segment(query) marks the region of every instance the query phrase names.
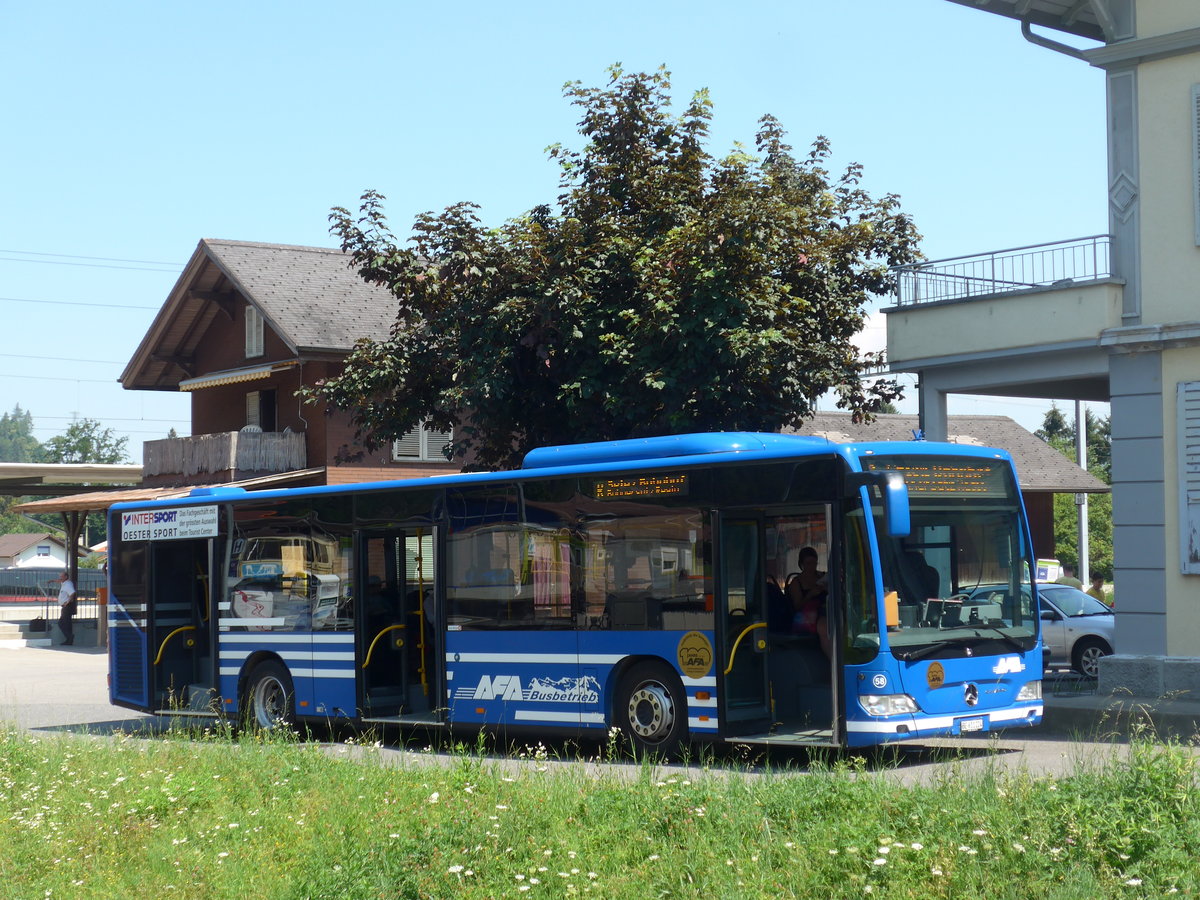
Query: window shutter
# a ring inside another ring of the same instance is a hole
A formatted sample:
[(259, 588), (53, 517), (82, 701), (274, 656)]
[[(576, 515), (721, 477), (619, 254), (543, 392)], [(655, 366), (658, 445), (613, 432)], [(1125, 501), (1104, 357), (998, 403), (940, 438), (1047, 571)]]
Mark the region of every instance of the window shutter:
[(256, 307), (248, 304), (245, 310), (245, 356), (248, 358), (262, 356), (264, 352), (263, 341), (263, 322), (262, 317)]
[(421, 453), (420, 440), (420, 429), (405, 434), (401, 439), (399, 439), (393, 442), (393, 459), (407, 459), (420, 458)]
[(1193, 172), (1193, 194), (1195, 238), (1196, 245), (1200, 247), (1200, 84), (1192, 85), (1191, 92), (1192, 158)]
[(393, 442), (392, 460), (413, 459), (433, 461), (446, 461), (442, 449), (452, 438), (452, 432), (432, 431), (422, 425), (417, 429), (408, 433), (400, 439)]
[(442, 449), (452, 440), (452, 432), (442, 431), (426, 430), (426, 442), (425, 455), (427, 459), (440, 461), (446, 459)]
[(246, 393), (246, 425), (251, 426), (261, 426), (261, 415), (260, 392), (256, 391)]
[(1179, 486), (1181, 570), (1182, 574), (1200, 574), (1200, 382), (1184, 382), (1177, 385), (1178, 480)]

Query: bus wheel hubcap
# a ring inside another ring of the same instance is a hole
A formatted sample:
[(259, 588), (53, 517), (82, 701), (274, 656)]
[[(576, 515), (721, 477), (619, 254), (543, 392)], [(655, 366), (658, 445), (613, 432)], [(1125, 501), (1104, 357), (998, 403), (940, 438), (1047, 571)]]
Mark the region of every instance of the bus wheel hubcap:
[(674, 713), (670, 695), (662, 685), (655, 683), (646, 683), (639, 686), (632, 694), (629, 701), (628, 718), (633, 731), (644, 740), (657, 740), (669, 733), (674, 721)]
[(259, 684), (256, 694), (256, 709), (258, 722), (265, 726), (278, 725), (283, 718), (283, 690), (279, 682), (273, 679), (267, 679)]

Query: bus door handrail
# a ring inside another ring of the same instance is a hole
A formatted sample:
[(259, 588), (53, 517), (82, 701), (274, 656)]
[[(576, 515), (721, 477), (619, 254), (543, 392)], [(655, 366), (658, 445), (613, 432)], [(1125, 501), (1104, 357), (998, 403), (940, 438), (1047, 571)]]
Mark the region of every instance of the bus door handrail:
[(747, 634), (754, 630), (767, 627), (767, 622), (756, 622), (745, 627), (736, 639), (730, 652), (728, 664), (723, 674), (728, 675), (732, 671), (734, 659), (738, 648), (741, 642)]
[(152, 664), (157, 665), (161, 662), (166, 647), (171, 638), (180, 633), (186, 631), (196, 630), (198, 626), (192, 625), (185, 625), (177, 628), (170, 632), (163, 640), (158, 651), (157, 655)]
[(370, 663), (373, 651), (382, 637), (389, 632), (397, 629), (403, 630), (408, 627), (404, 624), (393, 624), (381, 630), (372, 641), (370, 645), (361, 668), (365, 669)]

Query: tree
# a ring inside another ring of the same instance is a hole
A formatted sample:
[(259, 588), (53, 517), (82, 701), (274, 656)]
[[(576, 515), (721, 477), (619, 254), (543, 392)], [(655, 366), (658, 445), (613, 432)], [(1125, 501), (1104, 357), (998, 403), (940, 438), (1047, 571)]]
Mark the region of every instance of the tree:
[(892, 287), (889, 267), (916, 259), (918, 234), (893, 194), (873, 199), (860, 186), (861, 167), (852, 165), (836, 179), (826, 170), (831, 145), (819, 137), (806, 157), (795, 158), (776, 119), (765, 116), (756, 135), (756, 155), (739, 148), (717, 161), (705, 149), (712, 111), (706, 91), (697, 92), (681, 117), (670, 114), (669, 73), (626, 74), (617, 66), (601, 89), (568, 83), (563, 94), (580, 109), (584, 150), (551, 146), (547, 152), (560, 168), (560, 192), (554, 208), (544, 204), (494, 230), (483, 227), (469, 202), (417, 217), (409, 245), (401, 248), (388, 228), (380, 193), (365, 192), (357, 218), (342, 207), (331, 211), (331, 229), (364, 279), (393, 291), (399, 314), (388, 338), (360, 340), (340, 374), (317, 386), (310, 395), (350, 412), (360, 440), (369, 450), (424, 423), (441, 431), (457, 427), (453, 452), (484, 468), (511, 465), (532, 446), (715, 429), (774, 429), (802, 423), (828, 389), (861, 421), (901, 393), (895, 380), (862, 381), (880, 355), (862, 356), (850, 341), (864, 323), (867, 298)]
[[(1111, 427), (1109, 417), (1097, 417), (1090, 408), (1084, 408), (1085, 440), (1088, 470), (1106, 483), (1111, 483)], [(1036, 435), (1073, 460), (1076, 460), (1076, 428), (1073, 421), (1069, 421), (1054, 403), (1044, 416), (1043, 428), (1034, 431)]]
[[(1112, 532), (1112, 496), (1107, 494), (1090, 494), (1088, 501), (1088, 542), (1089, 570), (1111, 580), (1113, 565)], [(1079, 568), (1078, 517), (1074, 494), (1061, 494), (1054, 495), (1054, 530), (1056, 553), (1060, 561)], [(1109, 417), (1097, 417), (1087, 408), (1084, 429), (1089, 472), (1105, 483), (1111, 484), (1111, 429)], [(1045, 415), (1043, 426), (1034, 433), (1073, 461), (1076, 457), (1076, 428), (1053, 403)]]
[(117, 437), (112, 428), (104, 428), (99, 421), (85, 418), (72, 423), (63, 434), (52, 437), (44, 444), (45, 462), (66, 463), (122, 464), (131, 462), (127, 449), (128, 436)]
[(0, 416), (0, 461), (26, 463), (39, 461), (41, 454), (41, 445), (32, 434), (33, 418), (30, 412), (22, 409), (18, 403), (11, 413), (6, 413)]
[[(11, 462), (22, 463), (37, 462), (42, 459), (41, 443), (33, 435), (33, 418), (30, 412), (21, 408), (18, 403), (11, 413), (0, 415), (0, 462)], [(0, 534), (27, 533), (38, 530), (38, 524), (12, 511), (12, 507), (28, 499), (23, 497), (0, 497)]]
[[(123, 464), (131, 462), (127, 449), (128, 436), (118, 437), (112, 428), (106, 428), (97, 420), (83, 418), (70, 424), (64, 433), (50, 438), (44, 445), (44, 461), (52, 463), (79, 464), (89, 463), (100, 464)], [(102, 535), (105, 530), (104, 515), (94, 512), (87, 517), (85, 534)]]

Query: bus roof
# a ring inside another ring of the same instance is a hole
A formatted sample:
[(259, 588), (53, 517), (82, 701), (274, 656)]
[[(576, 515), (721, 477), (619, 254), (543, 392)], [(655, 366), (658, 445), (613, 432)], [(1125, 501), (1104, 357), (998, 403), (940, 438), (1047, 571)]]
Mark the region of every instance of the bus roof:
[(763, 461), (831, 455), (844, 459), (853, 471), (861, 470), (860, 457), (878, 455), (947, 455), (1012, 460), (1008, 452), (1001, 449), (971, 445), (918, 441), (836, 443), (820, 437), (789, 434), (742, 432), (713, 432), (544, 447), (528, 451), (520, 469), (492, 472), (458, 473), (393, 480), (255, 491), (223, 486), (195, 488), (188, 496), (113, 504), (112, 509), (170, 507), (232, 501), (350, 493), (390, 489), (480, 485), (500, 481), (611, 473), (635, 467), (652, 470), (724, 463)]

